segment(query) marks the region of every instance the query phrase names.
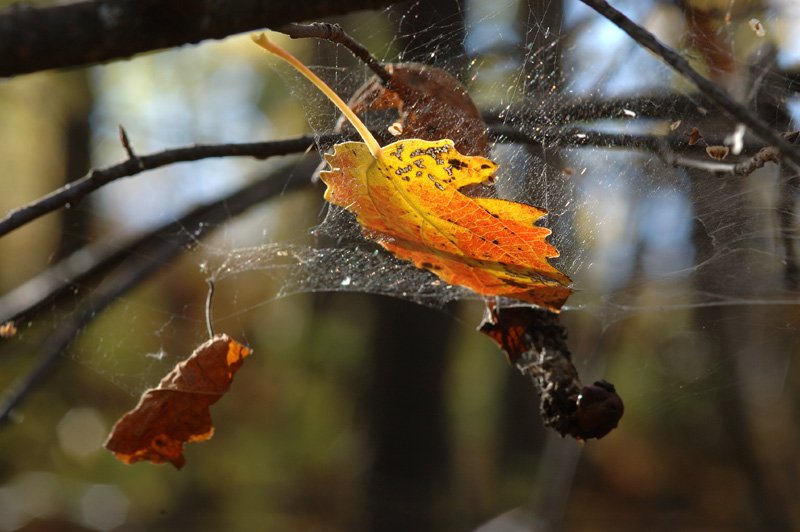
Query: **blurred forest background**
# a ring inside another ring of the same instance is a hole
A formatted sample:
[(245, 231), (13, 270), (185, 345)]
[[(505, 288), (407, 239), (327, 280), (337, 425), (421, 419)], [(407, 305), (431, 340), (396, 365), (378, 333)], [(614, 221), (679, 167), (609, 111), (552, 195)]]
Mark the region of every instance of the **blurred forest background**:
[[(253, 348), (230, 393), (211, 409), (217, 432), (209, 442), (188, 445), (185, 469), (122, 464), (100, 446), (117, 418), (134, 406), (139, 396), (205, 339), (206, 277), (233, 250), (284, 242), (311, 247), (310, 231), (324, 219), (323, 189), (310, 181), (320, 156), (315, 152), (261, 160), (231, 157), (171, 165), (112, 183), (69, 208), (59, 210), (0, 238), (0, 321), (14, 316), (24, 292), (40, 293), (44, 282), (67, 283), (70, 289), (26, 315), (15, 336), (0, 343), (0, 385), (13, 391), (50, 346), (69, 340), (42, 380), (0, 429), (0, 531), (69, 530), (134, 531), (190, 530), (389, 531), (800, 530), (800, 387), (796, 242), (796, 173), (773, 163), (746, 175), (709, 173), (712, 162), (702, 142), (692, 153), (684, 132), (696, 126), (705, 137), (734, 145), (736, 125), (673, 72), (577, 0), (437, 0), (409, 3), (331, 18), (384, 61), (429, 61), (460, 77), (486, 114), (541, 139), (525, 146), (497, 145), (497, 156), (524, 179), (510, 191), (519, 199), (548, 207), (561, 267), (580, 289), (561, 315), (583, 382), (604, 378), (616, 384), (627, 409), (619, 427), (605, 438), (582, 444), (542, 429), (536, 391), (487, 337), (477, 332), (483, 302), (471, 300), (423, 306), (385, 293), (307, 291), (253, 267), (220, 278), (214, 300), (215, 327)], [(195, 143), (227, 143), (285, 139), (332, 130), (337, 115), (301, 80), (253, 45), (245, 34), (108, 63), (20, 75), (0, 81), (0, 212), (6, 213), (98, 168), (126, 159), (117, 128), (122, 123), (137, 155)], [(629, 0), (614, 3), (782, 133), (793, 129), (797, 101), (800, 11), (793, 0)], [(315, 69), (347, 99), (369, 76), (362, 64), (331, 43), (274, 38)], [(571, 121), (608, 136), (607, 145), (584, 147), (536, 136), (545, 125), (575, 126)], [(202, 210), (207, 205), (272, 175), (266, 200), (250, 208)], [(101, 297), (124, 272), (148, 274), (104, 305)], [(115, 252), (107, 268), (69, 283), (75, 270)], [(747, 134), (740, 161), (764, 146)], [(662, 139), (662, 144), (635, 143), (634, 138)]]

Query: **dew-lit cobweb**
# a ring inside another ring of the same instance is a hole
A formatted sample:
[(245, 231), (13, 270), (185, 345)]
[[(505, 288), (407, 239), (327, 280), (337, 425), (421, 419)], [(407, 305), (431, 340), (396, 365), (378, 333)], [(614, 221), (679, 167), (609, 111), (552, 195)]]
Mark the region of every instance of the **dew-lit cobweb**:
[[(438, 42), (416, 43), (415, 36), (399, 33), (373, 50), (383, 61), (401, 61), (421, 47), (432, 51), (432, 63), (460, 76), (493, 127), (513, 128), (542, 142), (525, 146), (499, 138), (491, 155), (500, 165), (497, 187), (503, 197), (544, 207), (550, 212), (542, 224), (553, 230), (550, 240), (562, 254), (554, 263), (574, 279), (577, 291), (566, 307), (587, 309), (607, 323), (639, 310), (739, 304), (795, 304), (794, 258), (786, 256), (794, 241), (792, 181), (772, 163), (748, 176), (733, 176), (729, 171), (735, 163), (749, 159), (763, 144), (740, 129), (678, 75), (586, 7), (567, 2), (560, 36), (531, 12), (525, 21), (518, 18), (521, 8), (513, 2), (470, 7), (465, 13), (467, 34), (462, 47), (452, 47), (453, 32), (461, 31), (457, 20), (444, 22)], [(362, 291), (402, 297), (433, 306), (472, 296), (467, 291), (445, 285), (434, 276), (403, 264), (361, 238), (350, 214), (327, 207), (319, 224), (309, 228), (312, 243), (271, 243), (240, 250), (212, 250), (209, 266), (217, 281), (247, 270), (259, 270), (281, 280), (276, 297), (307, 291)], [(712, 67), (712, 79), (728, 86), (751, 108), (780, 104), (783, 122), (775, 127), (788, 132), (793, 100), (790, 73), (792, 49), (780, 50), (770, 38), (784, 27), (775, 11), (745, 14), (732, 12), (719, 43), (729, 58), (731, 73)], [(637, 4), (627, 12), (672, 46), (695, 58), (696, 68), (703, 69), (702, 54), (688, 42), (689, 32), (674, 30), (682, 15), (673, 5), (657, 3)], [(332, 66), (317, 69), (345, 98), (368, 78), (364, 67), (352, 62), (348, 52), (328, 43), (316, 44), (318, 54), (332, 60)], [(333, 109), (309, 83), (273, 60), (293, 95), (303, 103), (309, 122), (317, 133), (330, 130), (336, 117)], [(403, 18), (417, 15), (413, 6), (406, 12), (367, 16), (370, 20), (402, 27)], [(707, 146), (726, 145), (733, 152), (721, 162), (708, 156)], [(691, 147), (687, 135), (695, 126), (705, 138)], [(771, 30), (762, 38), (752, 27), (754, 17)], [(370, 34), (354, 30), (355, 36), (370, 44)], [(714, 164), (726, 173), (707, 173)], [(777, 110), (765, 118), (774, 122)]]
[[(626, 403), (626, 422), (647, 427), (683, 422), (719, 429), (707, 406), (727, 393), (745, 397), (757, 422), (788, 426), (795, 417), (786, 395), (798, 393), (791, 363), (798, 343), (797, 188), (800, 182), (791, 169), (768, 161), (762, 169), (735, 176), (733, 166), (752, 159), (763, 145), (661, 61), (578, 1), (565, 1), (563, 13), (535, 7), (544, 2), (468, 0), (459, 13), (435, 20), (435, 30), (418, 34), (407, 26), (423, 13), (422, 2), (341, 19), (343, 27), (385, 63), (423, 59), (459, 77), (483, 112), (493, 135), (492, 157), (499, 165), (497, 188), (501, 197), (548, 209), (540, 224), (553, 230), (549, 240), (561, 253), (552, 263), (574, 280), (574, 290), (562, 313), (583, 380), (612, 376)], [(121, 298), (83, 333), (71, 348), (73, 357), (135, 396), (156, 382), (205, 338), (205, 277), (215, 280), (214, 319), (218, 329), (246, 343), (260, 333), (248, 316), (264, 316), (296, 295), (326, 292), (357, 292), (389, 296), (444, 310), (470, 328), (478, 325), (482, 297), (397, 259), (364, 238), (350, 213), (324, 205), (322, 184), (272, 198), (265, 205), (220, 224), (210, 238), (198, 239), (177, 264), (165, 265), (158, 289), (186, 290), (186, 277), (195, 279), (184, 304), (167, 309), (139, 294)], [(120, 158), (115, 126), (122, 121), (140, 153), (193, 142), (241, 142), (292, 137), (301, 133), (293, 115), (302, 115), (317, 136), (332, 130), (339, 115), (330, 103), (303, 78), (238, 35), (226, 41), (132, 60), (129, 64), (183, 62), (183, 77), (161, 79), (145, 102), (139, 85), (117, 100), (99, 103), (94, 127), (98, 165)], [(791, 0), (716, 2), (726, 9), (709, 14), (714, 31), (702, 37), (674, 2), (629, 1), (613, 4), (690, 60), (693, 66), (782, 133), (795, 129), (800, 57), (800, 11)], [(312, 180), (319, 157), (313, 154), (263, 161), (199, 161), (109, 185), (94, 209), (109, 228), (137, 231), (155, 220), (178, 220), (182, 212), (256, 176), (290, 169), (291, 179)], [(325, 41), (310, 43), (300, 56), (346, 100), (370, 77), (369, 71), (342, 48)], [(730, 153), (721, 161), (710, 156), (707, 147), (724, 146)], [(216, 45), (230, 48), (200, 70), (201, 57), (215, 55)], [(463, 301), (478, 313), (467, 314), (451, 303)], [(787, 451), (771, 448), (777, 464)], [(694, 127), (704, 139), (690, 145)], [(781, 432), (775, 441), (797, 441)]]
[[(575, 293), (565, 309), (585, 309), (607, 326), (638, 311), (689, 308), (701, 305), (787, 305), (795, 302), (794, 230), (794, 182), (773, 163), (745, 177), (702, 171), (715, 164), (725, 169), (752, 156), (762, 145), (749, 134), (737, 135), (737, 126), (676, 73), (591, 10), (577, 2), (565, 2), (561, 30), (556, 30), (559, 14), (514, 2), (468, 2), (462, 12), (436, 21), (436, 31), (419, 34), (406, 30), (410, 21), (424, 13), (418, 5), (355, 16), (346, 28), (385, 62), (424, 60), (461, 78), (494, 131), (504, 128), (530, 136), (534, 142), (526, 145), (498, 134), (491, 156), (500, 166), (496, 185), (502, 197), (546, 208), (550, 213), (539, 223), (553, 230), (549, 239), (562, 255), (553, 262), (574, 280)], [(224, 297), (226, 282), (244, 273), (265, 278), (276, 290), (270, 300), (302, 292), (351, 291), (390, 295), (435, 307), (478, 296), (396, 259), (361, 237), (350, 213), (324, 206), (320, 200), (307, 217), (298, 217), (293, 231), (272, 229), (287, 210), (272, 210), (220, 230), (213, 240), (200, 243), (196, 263), (221, 286), (217, 297)], [(791, 70), (798, 52), (790, 45), (793, 10), (779, 3), (764, 12), (735, 8), (721, 16), (719, 38), (704, 49), (695, 42), (680, 9), (668, 3), (650, 2), (618, 6), (732, 92), (752, 110), (760, 105), (765, 118), (782, 131), (792, 130), (790, 119), (795, 100)], [(281, 75), (260, 90), (270, 110), (298, 104), (315, 134), (332, 130), (339, 114), (312, 85), (277, 60), (262, 53), (255, 58)], [(312, 43), (310, 65), (345, 99), (370, 77), (368, 70), (340, 46), (323, 41)], [(236, 125), (233, 140), (248, 140), (242, 127), (260, 136), (256, 118), (240, 113), (227, 120)], [(255, 167), (218, 167), (218, 179), (229, 186)], [(264, 121), (270, 138), (285, 137), (280, 116), (268, 115)], [(192, 124), (213, 124), (195, 90), (190, 94), (198, 99)], [(720, 162), (705, 153), (710, 145), (727, 145), (733, 153)], [(214, 99), (252, 99), (254, 90), (216, 93)], [(118, 102), (103, 113), (113, 125), (121, 121)], [(690, 147), (686, 133), (696, 126), (705, 139)], [(143, 119), (135, 116), (123, 119), (130, 131)], [(255, 83), (252, 72), (240, 67), (244, 82)], [(763, 37), (752, 27), (756, 18), (767, 33)], [(133, 138), (164, 135), (163, 128)], [(238, 68), (226, 64), (226, 75), (235, 75)], [(187, 179), (196, 180), (196, 172), (188, 171)], [(243, 225), (251, 236), (241, 236)], [(204, 74), (216, 80), (218, 72)], [(124, 214), (135, 219), (135, 210)]]
[[(575, 292), (564, 309), (565, 322), (587, 315), (601, 331), (624, 325), (629, 317), (669, 312), (684, 324), (697, 309), (729, 307), (744, 322), (753, 318), (750, 307), (779, 330), (791, 335), (797, 299), (796, 226), (796, 177), (772, 162), (747, 175), (732, 175), (733, 164), (749, 160), (763, 146), (658, 59), (580, 2), (565, 1), (563, 13), (515, 1), (485, 2), (466, 2), (459, 14), (430, 19), (435, 29), (422, 33), (409, 28), (411, 22), (427, 16), (420, 4), (355, 15), (341, 21), (346, 29), (384, 62), (426, 61), (460, 78), (484, 115), (493, 135), (492, 157), (499, 165), (496, 184), (500, 197), (546, 208), (550, 213), (538, 223), (553, 230), (549, 240), (561, 254), (551, 262), (574, 280)], [(333, 130), (339, 115), (331, 104), (301, 76), (241, 36), (213, 46), (168, 52), (98, 69), (99, 102), (95, 123), (97, 165), (119, 159), (115, 125), (123, 122), (139, 153), (191, 142), (222, 142), (288, 138), (303, 132), (297, 117), (317, 135)], [(199, 240), (170, 275), (195, 276), (198, 294), (205, 293), (205, 276), (217, 282), (215, 322), (227, 329), (270, 303), (294, 294), (344, 291), (386, 295), (441, 309), (455, 301), (473, 300), (478, 314), (465, 319), (450, 306), (447, 311), (474, 326), (480, 318), (480, 296), (394, 258), (363, 236), (350, 213), (324, 205), (321, 182), (314, 189), (273, 197), (265, 206), (218, 225), (212, 238)], [(629, 2), (617, 6), (647, 28), (780, 131), (792, 131), (798, 52), (793, 34), (798, 14), (792, 4), (776, 2), (766, 10), (736, 5), (716, 16), (715, 41), (700, 42), (680, 9), (668, 2)], [(110, 226), (136, 231), (156, 221), (177, 220), (183, 211), (255, 176), (288, 168), (292, 180), (312, 181), (318, 155), (310, 152), (302, 165), (291, 157), (258, 161), (227, 159), (178, 165), (105, 187), (96, 214)], [(188, 307), (164, 309), (124, 299), (113, 307), (129, 316), (130, 331), (104, 331), (101, 318), (73, 349), (75, 357), (135, 394), (152, 384), (205, 335), (203, 300), (199, 295)], [(300, 52), (306, 62), (346, 100), (371, 77), (368, 69), (343, 48), (326, 41), (312, 41)], [(725, 145), (731, 153), (723, 161), (710, 158), (705, 148)], [(688, 134), (695, 127), (704, 138), (692, 146)], [(123, 72), (144, 64), (130, 79)], [(149, 83), (135, 76), (157, 74)], [(253, 283), (261, 297), (251, 297)]]

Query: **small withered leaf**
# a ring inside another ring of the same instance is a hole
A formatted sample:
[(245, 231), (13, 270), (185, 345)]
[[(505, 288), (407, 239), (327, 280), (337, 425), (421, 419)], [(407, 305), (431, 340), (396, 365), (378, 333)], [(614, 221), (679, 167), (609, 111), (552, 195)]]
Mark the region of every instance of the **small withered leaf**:
[(234, 375), (251, 351), (224, 334), (217, 335), (197, 348), (185, 361), (181, 362), (159, 383), (158, 387), (145, 391), (135, 409), (125, 414), (117, 421), (104, 445), (109, 450), (121, 461), (128, 464), (146, 460), (156, 464), (170, 463), (178, 469), (182, 468), (186, 461), (183, 452), (185, 443), (207, 440), (213, 435), (214, 429), (209, 408), (228, 392)]
[(467, 155), (478, 155), (487, 156), (490, 150), (488, 131), (478, 109), (464, 87), (454, 76), (437, 67), (417, 63), (389, 64), (388, 69), (392, 76), (392, 84), (385, 88), (376, 77), (369, 81), (358, 90), (348, 103), (355, 113), (392, 109), (398, 112), (399, 120), (392, 125), (391, 134), (402, 139), (438, 140), (447, 138), (453, 140), (457, 150)]
[(721, 160), (727, 157), (730, 151), (728, 147), (724, 146), (716, 145), (718, 146), (708, 146), (706, 149), (707, 154), (712, 158), (717, 160)]
[(689, 138), (689, 145), (692, 146), (696, 144), (699, 140), (703, 139), (703, 135), (699, 131), (697, 127), (692, 127), (694, 128), (690, 131), (683, 134)]

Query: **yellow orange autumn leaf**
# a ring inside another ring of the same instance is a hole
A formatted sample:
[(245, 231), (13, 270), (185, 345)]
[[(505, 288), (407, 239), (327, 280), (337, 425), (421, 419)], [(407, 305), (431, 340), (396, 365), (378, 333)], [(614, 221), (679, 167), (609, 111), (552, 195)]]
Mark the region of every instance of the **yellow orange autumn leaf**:
[(328, 186), (325, 199), (356, 214), (364, 234), (398, 257), (433, 272), (447, 283), (465, 286), (482, 295), (509, 297), (558, 311), (572, 292), (569, 278), (550, 264), (548, 259), (559, 255), (557, 250), (545, 240), (551, 231), (534, 225), (547, 211), (524, 204), (492, 198), (471, 197), (460, 192), (461, 187), (483, 183), (493, 178), (498, 165), (483, 157), (461, 155), (449, 139), (433, 141), (407, 139), (382, 147), (353, 112), (333, 91), (293, 56), (267, 39), (263, 33), (252, 37), (255, 43), (293, 65), (331, 99), (358, 131), (365, 142), (347, 142), (335, 146), (333, 155), (325, 155), (331, 169), (320, 173), (320, 177)]
[(430, 141), (403, 140), (381, 148), (381, 155), (375, 160), (364, 143), (348, 142), (337, 145), (333, 154), (325, 156), (331, 168), (319, 175), (328, 186), (325, 199), (356, 214), (364, 234), (398, 257), (433, 272), (448, 283), (465, 286), (482, 295), (511, 297), (557, 311), (571, 294), (570, 279), (550, 264), (547, 258), (558, 257), (558, 251), (545, 240), (551, 230), (533, 225), (547, 211), (524, 204), (492, 198), (471, 198), (458, 191), (460, 187), (484, 182), (492, 177), (498, 166), (486, 158), (465, 156), (456, 151), (451, 140)]

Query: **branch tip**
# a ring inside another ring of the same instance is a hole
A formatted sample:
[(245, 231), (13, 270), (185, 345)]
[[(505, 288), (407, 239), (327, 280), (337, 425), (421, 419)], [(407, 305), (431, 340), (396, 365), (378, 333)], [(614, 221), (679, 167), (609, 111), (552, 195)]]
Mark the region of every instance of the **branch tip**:
[(118, 129), (120, 141), (127, 155), (129, 160), (134, 160), (138, 159), (135, 153), (128, 137), (127, 133), (122, 124), (118, 124)]

